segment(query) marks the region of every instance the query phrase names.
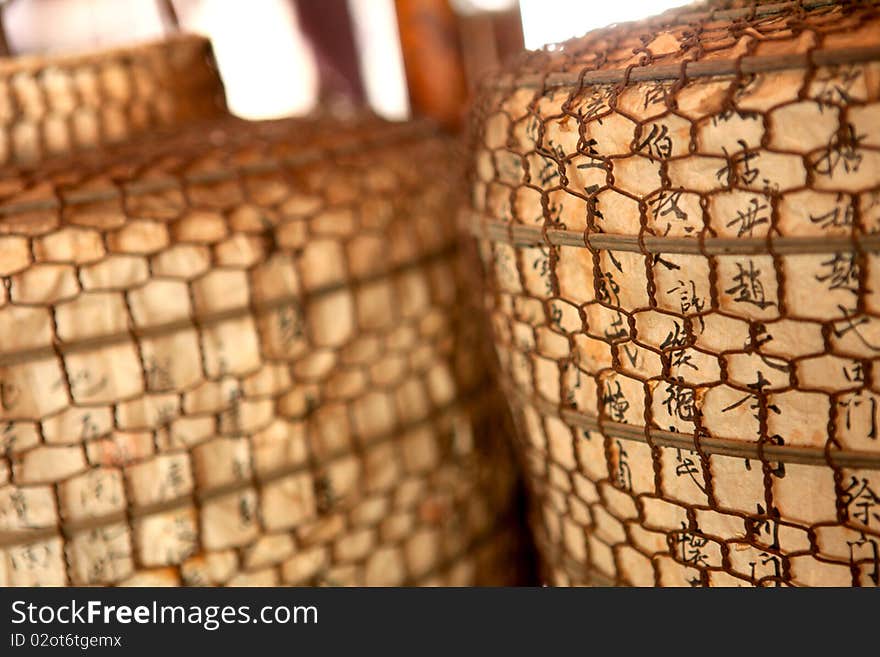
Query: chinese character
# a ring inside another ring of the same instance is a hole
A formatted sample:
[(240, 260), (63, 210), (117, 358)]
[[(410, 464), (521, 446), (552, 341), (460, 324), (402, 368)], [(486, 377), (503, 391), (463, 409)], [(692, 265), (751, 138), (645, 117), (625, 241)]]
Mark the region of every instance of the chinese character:
[(765, 566), (768, 564), (772, 564), (773, 572), (773, 577), (777, 579), (776, 584), (777, 587), (782, 586), (778, 580), (781, 576), (781, 566), (779, 557), (762, 551), (759, 555), (757, 560), (749, 562), (751, 569), (751, 578), (756, 581), (757, 579), (756, 569), (757, 565)]
[(699, 567), (702, 566), (708, 566), (708, 556), (703, 550), (709, 542), (707, 538), (698, 532), (688, 532), (685, 523), (681, 523), (683, 531), (678, 534), (678, 542), (681, 552), (681, 559), (686, 564)]
[(855, 361), (850, 367), (845, 366), (841, 368), (847, 381), (854, 382), (864, 382), (864, 374), (862, 362)]
[(16, 384), (9, 382), (0, 380), (0, 409), (5, 411), (13, 409), (19, 401), (21, 391)]
[[(763, 375), (762, 371), (758, 369), (755, 383), (747, 384), (747, 387), (756, 392), (747, 394), (737, 401), (722, 409), (722, 412), (728, 412), (742, 405), (747, 402), (751, 401), (749, 407), (753, 412), (752, 417), (759, 421), (760, 417), (760, 408), (761, 408), (759, 396), (763, 394), (764, 389), (770, 382)], [(782, 438), (774, 435), (768, 439), (771, 444), (784, 444)], [(780, 408), (774, 404), (767, 404), (766, 409), (780, 415)], [(778, 467), (778, 476), (784, 476), (784, 464), (780, 463)], [(746, 459), (746, 467), (750, 470), (750, 464)]]
[[(671, 192), (663, 191), (657, 197), (649, 201), (649, 205), (653, 206), (654, 219), (657, 220), (661, 217), (666, 217), (670, 215), (680, 222), (686, 222), (688, 219), (688, 215), (679, 205), (682, 193), (681, 191)], [(688, 225), (683, 228), (686, 233), (690, 233), (694, 231), (694, 226)], [(668, 221), (664, 235), (668, 234), (672, 228), (672, 223)]]
[(852, 98), (850, 92), (853, 85), (860, 75), (859, 69), (851, 67), (841, 72), (833, 71), (826, 77), (821, 77), (818, 73), (815, 81), (823, 83), (815, 97), (821, 113), (827, 107), (831, 107), (837, 104), (849, 104)]
[(773, 340), (773, 336), (769, 333), (765, 324), (758, 322), (754, 324), (755, 328), (754, 335), (749, 337), (743, 347), (751, 352), (758, 349), (765, 344)]
[(610, 382), (605, 382), (605, 392), (602, 399), (604, 405), (609, 409), (612, 419), (618, 422), (626, 422), (625, 414), (631, 405), (622, 392), (621, 386), (619, 380), (613, 383), (617, 387), (613, 389)]
[(628, 329), (625, 325), (624, 316), (618, 311), (616, 311), (614, 320), (608, 324), (603, 332), (605, 338), (609, 341), (614, 341), (625, 337), (629, 337), (629, 333)]
[(626, 356), (632, 367), (636, 367), (637, 360), (639, 353), (638, 349), (636, 347), (632, 347), (632, 352), (630, 344), (625, 344), (622, 349)]
[(688, 422), (693, 421), (695, 414), (695, 395), (694, 390), (674, 383), (668, 383), (665, 391), (667, 395), (663, 402), (670, 416), (675, 416), (684, 421)]
[[(747, 531), (758, 539), (765, 533), (771, 541), (769, 547), (775, 549), (779, 549), (779, 525), (778, 520), (780, 515), (778, 509), (770, 507), (770, 514), (765, 514), (764, 508), (760, 504), (756, 504), (757, 512), (760, 517), (756, 518), (752, 517), (746, 519)], [(770, 517), (764, 517), (765, 515)]]
[(156, 425), (162, 427), (167, 426), (172, 421), (176, 414), (176, 407), (171, 403), (167, 403), (160, 407), (157, 414)]
[(190, 521), (186, 516), (178, 515), (174, 520), (172, 529), (174, 538), (178, 541), (176, 544), (170, 543), (166, 546), (165, 553), (165, 559), (169, 562), (178, 562), (194, 553), (196, 548), (196, 543), (198, 536)]
[(539, 120), (536, 116), (532, 115), (528, 119), (526, 123), (526, 134), (529, 140), (533, 143), (537, 143), (540, 137), (541, 128), (541, 124)]
[(687, 453), (692, 455), (687, 456), (683, 454), (681, 449), (676, 449), (676, 466), (675, 473), (677, 477), (688, 476), (701, 492), (706, 493), (705, 488), (701, 480), (696, 477), (702, 477), (702, 473), (693, 457), (693, 453)]
[[(741, 139), (736, 142), (742, 147), (743, 151), (735, 154), (732, 159), (724, 146), (722, 150), (729, 161), (716, 172), (716, 178), (720, 181), (727, 179), (729, 185), (733, 186), (741, 181), (748, 185), (752, 184), (757, 178), (760, 172), (757, 168), (752, 168), (751, 161), (759, 156), (757, 152), (748, 152), (748, 144)], [(740, 165), (742, 169), (740, 172)]]
[(829, 290), (844, 289), (856, 293), (858, 289), (858, 280), (860, 269), (855, 260), (855, 254), (851, 253), (837, 253), (820, 265), (828, 270), (821, 275), (816, 275), (815, 279), (820, 282), (829, 282)]
[(670, 366), (674, 368), (688, 367), (696, 371), (700, 371), (696, 364), (692, 363), (693, 354), (689, 353), (683, 349), (672, 353)]
[(0, 433), (0, 446), (2, 446), (2, 454), (7, 458), (9, 458), (17, 440), (17, 435), (14, 430), (15, 426), (13, 422), (7, 422), (6, 424)]
[(314, 484), (315, 495), (319, 512), (323, 514), (331, 510), (337, 500), (337, 497), (331, 480), (326, 474), (322, 474), (315, 479)]
[[(580, 170), (597, 169), (606, 170), (606, 163), (600, 159), (600, 154), (596, 148), (598, 144), (596, 140), (592, 138), (586, 141), (586, 153), (590, 156), (590, 160), (584, 163), (579, 164), (575, 167)], [(593, 194), (598, 190), (598, 186), (593, 185), (589, 187), (585, 187), (585, 191), (589, 194)]]
[(733, 278), (736, 285), (724, 291), (728, 294), (736, 294), (734, 301), (748, 303), (763, 309), (776, 304), (766, 299), (764, 288), (760, 278), (761, 274), (761, 270), (755, 267), (754, 262), (750, 259), (747, 270), (741, 263), (737, 262), (738, 273)]
[(547, 187), (550, 183), (559, 178), (558, 164), (546, 158), (542, 158), (544, 162), (539, 172), (539, 181), (543, 187)]
[[(870, 526), (871, 520), (880, 520), (880, 515), (873, 508), (880, 502), (880, 499), (868, 484), (868, 480), (865, 477), (860, 480), (856, 477), (852, 475), (850, 484), (843, 493), (843, 498), (848, 514), (866, 526)], [(850, 507), (856, 507), (853, 512)]]
[(620, 289), (619, 284), (615, 281), (611, 272), (604, 272), (602, 276), (598, 280), (598, 288), (597, 299), (602, 302), (609, 303), (613, 303), (619, 306), (619, 293)]
[[(87, 370), (81, 370), (71, 375), (69, 380), (71, 391), (74, 397), (81, 396), (89, 397), (94, 395), (105, 389), (108, 384), (108, 379), (106, 375), (95, 381), (91, 372)], [(64, 384), (63, 377), (54, 387), (58, 387)]]
[(278, 308), (277, 315), (278, 327), (282, 344), (286, 347), (290, 345), (295, 339), (303, 337), (303, 330), (301, 310), (296, 303), (291, 303)]
[(30, 571), (48, 568), (51, 556), (51, 549), (49, 544), (30, 544), (18, 553), (22, 556), (18, 557), (13, 553), (9, 553), (9, 561), (13, 570), (19, 570), (25, 568)]
[(742, 111), (731, 108), (723, 110), (712, 117), (712, 122), (713, 126), (717, 126), (721, 123), (728, 123), (735, 113), (740, 119), (758, 120), (758, 113), (750, 111)]
[(248, 526), (254, 521), (254, 511), (252, 503), (248, 495), (241, 495), (239, 499), (239, 516), (242, 526)]
[(647, 109), (649, 105), (660, 103), (665, 101), (667, 96), (667, 86), (662, 82), (656, 80), (646, 91), (644, 101), (643, 109)]
[(17, 489), (10, 494), (9, 498), (17, 518), (21, 521), (26, 521), (28, 513), (28, 509), (27, 500), (22, 490)]
[(688, 338), (687, 333), (682, 330), (682, 326), (676, 321), (673, 321), (673, 328), (667, 335), (660, 345), (661, 350), (670, 347), (678, 347), (685, 346), (688, 342)]
[(163, 481), (159, 485), (159, 495), (164, 498), (169, 498), (174, 497), (184, 491), (186, 486), (186, 480), (183, 468), (179, 461), (173, 460), (169, 465)]
[(174, 460), (170, 463), (167, 475), (167, 481), (173, 490), (178, 490), (184, 487), (186, 482), (183, 472), (183, 468), (179, 460)]
[(552, 295), (552, 282), (548, 275), (550, 270), (549, 248), (541, 246), (543, 247), (539, 247), (539, 254), (535, 259), (532, 264), (533, 269), (538, 272), (538, 274), (544, 282), (547, 293)]
[[(876, 346), (870, 343), (861, 331), (860, 327), (869, 323), (868, 317), (864, 316), (856, 317), (852, 316), (848, 316), (833, 327), (833, 332), (836, 338), (841, 338), (851, 331), (852, 331), (863, 345), (874, 351), (880, 351), (880, 346)], [(853, 311), (846, 309), (843, 305), (838, 305), (837, 308), (842, 314), (847, 315)]]
[(844, 133), (833, 135), (828, 145), (822, 152), (821, 156), (814, 162), (813, 167), (816, 172), (831, 178), (841, 164), (845, 173), (857, 172), (861, 164), (863, 156), (858, 150), (860, 144), (865, 138), (865, 134), (857, 135), (853, 124), (847, 124)]
[[(601, 156), (597, 148), (598, 144), (597, 139), (591, 138), (585, 141), (585, 149), (586, 153), (592, 156), (597, 158)], [(591, 168), (596, 165), (580, 165), (578, 168), (586, 169)]]
[(100, 582), (109, 574), (112, 578), (116, 573), (115, 564), (120, 561), (127, 563), (131, 555), (115, 546), (115, 540), (124, 535), (125, 529), (120, 527), (115, 529), (101, 528), (92, 529), (89, 533), (89, 540), (91, 544), (99, 548), (104, 554), (95, 555), (90, 565), (90, 582)]
[[(778, 462), (775, 468), (768, 463), (767, 466), (770, 473), (779, 478), (784, 478), (786, 474), (784, 462)], [(772, 436), (770, 436), (766, 442), (771, 445), (784, 445), (784, 440), (777, 433)], [(752, 471), (751, 460), (745, 457), (744, 462), (744, 466), (747, 471)], [(763, 511), (759, 505), (759, 513), (763, 513)], [(773, 409), (778, 413), (779, 413), (779, 409)], [(775, 408), (771, 406), (770, 409)]]
[(81, 420), (81, 429), (80, 436), (81, 440), (87, 440), (98, 436), (99, 428), (97, 424), (92, 420), (91, 413), (83, 413)]
[[(705, 306), (705, 301), (701, 299), (697, 296), (695, 282), (692, 280), (686, 281), (678, 280), (676, 286), (668, 290), (667, 295), (678, 291), (680, 302), (681, 313), (686, 314), (692, 311), (697, 313), (701, 313)], [(701, 333), (705, 328), (705, 321), (701, 315), (699, 319), (701, 327)]]
[(648, 136), (639, 144), (637, 144), (636, 150), (640, 151), (646, 147), (650, 160), (656, 157), (660, 159), (666, 159), (671, 156), (673, 144), (671, 139), (668, 134), (668, 127), (664, 125), (660, 126), (654, 123)]
[(573, 367), (575, 374), (574, 373), (575, 380), (571, 387), (567, 392), (566, 397), (567, 402), (574, 408), (576, 405), (576, 395), (575, 391), (581, 389), (581, 370), (575, 366)]
[(754, 228), (760, 225), (769, 223), (769, 218), (761, 212), (768, 208), (767, 204), (760, 204), (758, 197), (753, 197), (745, 210), (738, 210), (736, 218), (726, 224), (727, 228), (737, 226), (737, 237), (752, 236)]
[(867, 559), (871, 564), (873, 569), (868, 575), (875, 585), (880, 585), (880, 568), (877, 567), (880, 562), (880, 551), (878, 551), (878, 544), (876, 539), (866, 537), (862, 531), (860, 538), (855, 541), (846, 541), (850, 551), (850, 565), (856, 565), (866, 559), (864, 557), (859, 558), (855, 552), (867, 551), (868, 554)]
[(815, 224), (824, 229), (835, 227), (849, 227), (853, 225), (853, 220), (854, 212), (851, 204), (847, 204), (844, 209), (837, 205), (831, 210), (822, 214), (810, 214), (809, 219), (811, 223)]
[(556, 327), (562, 332), (562, 325), (563, 311), (559, 306), (553, 305), (550, 312), (550, 320), (552, 325)]
[(174, 381), (170, 371), (170, 358), (166, 358), (161, 364), (156, 357), (148, 357), (145, 363), (145, 372), (147, 379), (147, 385), (149, 389), (154, 391), (169, 390), (174, 387)]
[[(579, 108), (577, 114), (584, 121), (589, 121), (595, 118), (600, 114), (609, 109), (605, 98), (601, 89), (594, 88), (591, 96), (587, 101), (585, 105)], [(600, 117), (597, 122), (601, 125), (602, 121)]]
[(241, 405), (244, 395), (243, 391), (239, 388), (235, 388), (229, 392), (228, 399), (229, 406), (222, 414), (222, 421), (229, 427), (231, 431), (237, 431), (240, 429), (241, 413)]
[[(749, 388), (755, 390), (758, 394), (762, 393), (764, 388), (769, 384), (769, 380), (764, 377), (762, 371), (758, 370), (755, 382), (746, 386)], [(746, 396), (741, 400), (721, 410), (724, 412), (731, 410), (741, 405), (750, 398), (754, 397), (754, 395), (750, 394)]]
[[(839, 406), (846, 409), (845, 416), (845, 422), (847, 430), (851, 430), (852, 426), (852, 415), (865, 401), (862, 396), (863, 391), (859, 390), (843, 400), (838, 401)], [(866, 437), (875, 441), (877, 437), (876, 408), (876, 401), (873, 396), (869, 396), (867, 400), (867, 404), (865, 408), (869, 418), (869, 429)]]

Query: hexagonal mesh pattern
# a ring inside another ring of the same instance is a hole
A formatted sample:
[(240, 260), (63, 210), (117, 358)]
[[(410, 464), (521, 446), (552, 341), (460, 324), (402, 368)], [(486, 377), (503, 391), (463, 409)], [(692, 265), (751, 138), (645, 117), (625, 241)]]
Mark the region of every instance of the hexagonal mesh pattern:
[(179, 35), (163, 41), (91, 54), (46, 57), (34, 56), (0, 59), (0, 164), (32, 165), (49, 156), (64, 154), (100, 145), (121, 142), (158, 127), (226, 115), (226, 105), (210, 42), (201, 36)]
[(519, 428), (519, 447), (531, 488), (532, 518), (548, 582), (659, 585), (877, 585), (880, 580), (880, 394), (875, 363), (880, 352), (880, 102), (880, 19), (876, 2), (804, 2), (789, 3), (712, 3), (605, 30), (524, 57), (512, 71), (485, 84), (475, 112), (471, 206), (464, 219), (478, 239), (492, 290), (486, 295), (501, 369)]
[(7, 169), (0, 185), (0, 581), (3, 585), (210, 584), (494, 584), (515, 582), (515, 545), (510, 512), (512, 476), (495, 395), (485, 386), (482, 341), (469, 308), (455, 224), (454, 145), (424, 124), (386, 124), (375, 119), (245, 122), (227, 118), (151, 133), (148, 139), (66, 160), (49, 160), (32, 172)]

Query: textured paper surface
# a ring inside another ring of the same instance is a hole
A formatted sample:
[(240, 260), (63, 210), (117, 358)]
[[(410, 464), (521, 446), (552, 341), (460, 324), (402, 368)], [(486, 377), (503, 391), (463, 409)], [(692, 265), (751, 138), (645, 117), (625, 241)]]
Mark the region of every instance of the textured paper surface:
[[(521, 447), (530, 469), (536, 525), (549, 580), (557, 583), (612, 582), (642, 585), (877, 585), (880, 536), (880, 403), (874, 364), (880, 351), (880, 322), (875, 296), (880, 285), (876, 248), (854, 246), (877, 233), (880, 214), (880, 66), (874, 61), (811, 68), (791, 67), (755, 74), (722, 74), (654, 80), (600, 82), (535, 88), (536, 71), (569, 73), (568, 79), (635, 63), (663, 68), (687, 60), (706, 62), (867, 45), (880, 24), (870, 8), (844, 15), (838, 6), (810, 12), (800, 33), (787, 30), (789, 14), (759, 16), (738, 26), (704, 16), (701, 46), (687, 45), (689, 23), (671, 18), (600, 32), (552, 52), (526, 57), (511, 84), (488, 84), (478, 105), (470, 227), (478, 236), (494, 291), (488, 298), (498, 355), (520, 425)], [(842, 467), (826, 451), (861, 456), (867, 467)], [(780, 459), (762, 456), (764, 446), (791, 448)], [(643, 44), (632, 60), (623, 59), (629, 41)]]
[(508, 583), (515, 577), (509, 510), (512, 475), (501, 435), (500, 410), (484, 387), (479, 334), (464, 306), (466, 276), (457, 253), (451, 145), (427, 126), (384, 124), (374, 119), (295, 121), (251, 124), (228, 118), (194, 127), (152, 132), (149, 139), (41, 167), (36, 174), (11, 173), (4, 181), (0, 237), (0, 585), (240, 585), (329, 584), (359, 585)]
[(163, 41), (93, 54), (61, 56), (31, 56), (8, 58), (0, 63), (0, 164), (32, 165), (43, 159), (101, 145), (122, 142), (155, 128), (224, 115), (226, 108), (222, 87), (209, 40), (193, 35), (179, 35)]

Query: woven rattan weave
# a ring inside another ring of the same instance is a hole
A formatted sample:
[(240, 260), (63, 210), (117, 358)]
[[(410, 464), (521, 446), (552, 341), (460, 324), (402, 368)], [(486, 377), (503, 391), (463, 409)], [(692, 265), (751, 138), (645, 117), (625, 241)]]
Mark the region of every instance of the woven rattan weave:
[(548, 582), (650, 585), (877, 585), (880, 580), (880, 367), (880, 101), (880, 9), (875, 2), (716, 2), (687, 7), (641, 22), (610, 27), (524, 57), (509, 70), (485, 83), (474, 116), (472, 196), (464, 221), (479, 240), (491, 287), (486, 297), (503, 377), (519, 428), (519, 451), (528, 473), (534, 526)]
[(209, 41), (193, 35), (176, 35), (159, 42), (89, 54), (0, 58), (0, 163), (33, 164), (45, 158), (103, 144), (125, 141), (155, 128), (226, 114), (226, 105)]
[[(80, 152), (74, 159), (33, 156), (27, 169), (8, 166), (0, 176), (0, 585), (181, 584), (492, 584), (514, 582), (510, 497), (512, 479), (492, 391), (485, 387), (479, 332), (467, 307), (467, 279), (456, 249), (454, 146), (427, 124), (388, 124), (366, 117), (251, 123), (227, 117), (196, 121), (188, 113), (114, 147)], [(181, 81), (176, 73), (174, 106), (198, 105), (204, 85)], [(128, 115), (144, 109), (135, 101)]]

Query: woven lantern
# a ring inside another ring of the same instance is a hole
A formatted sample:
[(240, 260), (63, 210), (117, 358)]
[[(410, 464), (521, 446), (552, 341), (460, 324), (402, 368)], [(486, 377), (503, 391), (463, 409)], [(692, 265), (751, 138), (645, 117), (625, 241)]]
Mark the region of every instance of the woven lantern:
[(175, 35), (162, 42), (92, 54), (60, 57), (25, 56), (0, 60), (0, 164), (34, 164), (47, 157), (70, 153), (82, 149), (131, 139), (158, 127), (178, 124), (191, 120), (218, 117), (227, 111), (209, 41), (190, 35)]
[(527, 469), (534, 529), (546, 580), (552, 583), (683, 586), (878, 585), (880, 548), (880, 300), (880, 9), (875, 2), (708, 3), (678, 9), (645, 21), (611, 27), (523, 57), (512, 70), (485, 83), (475, 111), (472, 198), (465, 222), (478, 239), (490, 284), (487, 301), (504, 384), (518, 424), (518, 449)]
[[(511, 583), (514, 543), (509, 525), (511, 472), (500, 452), (496, 406), (483, 383), (478, 330), (468, 321), (453, 213), (452, 145), (426, 124), (389, 124), (369, 118), (250, 123), (226, 116), (207, 41), (189, 37), (89, 58), (5, 63), (2, 78), (17, 100), (4, 118), (13, 160), (30, 162), (0, 170), (0, 564), (0, 585), (75, 585), (482, 584)], [(67, 91), (81, 77), (97, 80), (94, 94), (55, 91), (57, 79)], [(43, 155), (110, 141), (125, 143), (55, 159)]]

